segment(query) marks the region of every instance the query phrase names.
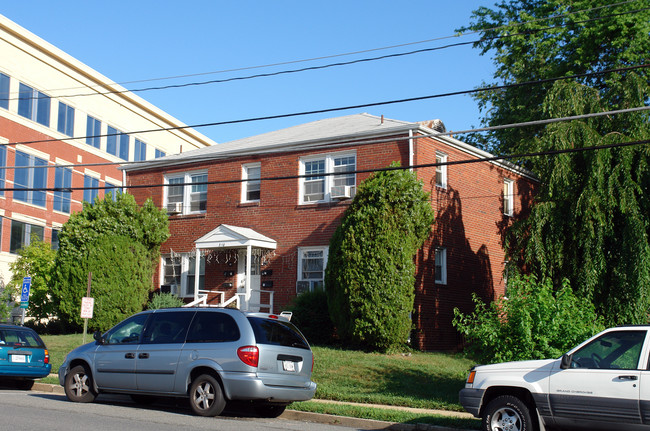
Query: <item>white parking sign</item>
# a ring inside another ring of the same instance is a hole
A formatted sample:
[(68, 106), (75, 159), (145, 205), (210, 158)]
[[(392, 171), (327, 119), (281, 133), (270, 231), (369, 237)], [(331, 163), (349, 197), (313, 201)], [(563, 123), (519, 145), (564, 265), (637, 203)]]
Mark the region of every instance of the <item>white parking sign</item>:
[(88, 319), (93, 318), (94, 298), (90, 297), (84, 297), (82, 298), (81, 309), (81, 318)]

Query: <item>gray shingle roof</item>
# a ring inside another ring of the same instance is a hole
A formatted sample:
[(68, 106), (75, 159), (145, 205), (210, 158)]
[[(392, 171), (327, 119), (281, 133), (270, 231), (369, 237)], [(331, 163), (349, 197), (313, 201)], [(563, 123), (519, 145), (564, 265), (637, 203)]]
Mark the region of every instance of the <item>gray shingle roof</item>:
[(405, 132), (419, 127), (418, 123), (413, 123), (379, 117), (365, 113), (324, 119), (266, 133), (169, 156), (146, 162), (124, 166), (125, 170), (133, 170), (213, 159), (220, 159), (245, 155), (272, 152), (289, 151), (311, 145), (322, 145), (328, 142), (340, 142), (341, 140), (382, 135), (399, 132)]

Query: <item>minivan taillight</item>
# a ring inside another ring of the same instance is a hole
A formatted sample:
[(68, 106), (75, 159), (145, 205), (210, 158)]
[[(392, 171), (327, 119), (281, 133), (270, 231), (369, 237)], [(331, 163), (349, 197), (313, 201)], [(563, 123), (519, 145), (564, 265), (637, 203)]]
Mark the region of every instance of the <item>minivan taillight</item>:
[(246, 346), (238, 348), (237, 354), (240, 360), (246, 364), (253, 367), (257, 367), (259, 358), (259, 349), (255, 346)]
[(46, 349), (44, 349), (44, 364), (48, 364), (49, 362), (49, 351)]

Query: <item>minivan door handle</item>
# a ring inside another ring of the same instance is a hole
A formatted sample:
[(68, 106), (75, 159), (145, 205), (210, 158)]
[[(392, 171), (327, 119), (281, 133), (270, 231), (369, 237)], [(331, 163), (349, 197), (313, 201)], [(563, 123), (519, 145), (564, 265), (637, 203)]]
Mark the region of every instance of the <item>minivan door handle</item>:
[(622, 375), (617, 377), (619, 378), (617, 379), (624, 380), (632, 380), (630, 381), (638, 380), (638, 376), (634, 375)]
[(129, 352), (130, 353), (126, 353), (125, 356), (126, 359), (134, 359), (135, 357), (135, 353)]
[(149, 353), (140, 353), (138, 356), (138, 358), (142, 359), (146, 359), (149, 358)]

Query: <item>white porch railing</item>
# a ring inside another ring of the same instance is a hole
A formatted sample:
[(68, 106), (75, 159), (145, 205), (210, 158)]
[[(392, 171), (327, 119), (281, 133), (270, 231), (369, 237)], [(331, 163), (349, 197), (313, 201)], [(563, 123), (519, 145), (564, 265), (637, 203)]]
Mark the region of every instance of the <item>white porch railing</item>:
[[(252, 289), (251, 292), (259, 292), (261, 297), (262, 294), (269, 294), (269, 303), (255, 303), (249, 302), (246, 306), (245, 293), (237, 293), (227, 300), (224, 300), (225, 292), (200, 289), (197, 292), (197, 299), (183, 306), (184, 307), (226, 307), (234, 302), (236, 308), (246, 311), (253, 307), (268, 308), (271, 315), (273, 312), (273, 300), (274, 292), (269, 290)], [(210, 293), (215, 293), (219, 295), (219, 304), (208, 304), (208, 297)], [(241, 308), (243, 304), (245, 307)]]

